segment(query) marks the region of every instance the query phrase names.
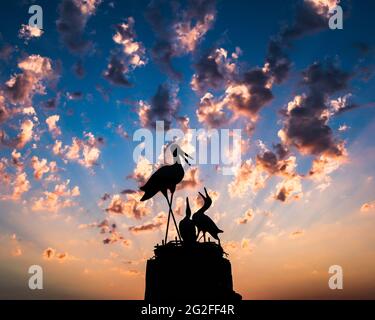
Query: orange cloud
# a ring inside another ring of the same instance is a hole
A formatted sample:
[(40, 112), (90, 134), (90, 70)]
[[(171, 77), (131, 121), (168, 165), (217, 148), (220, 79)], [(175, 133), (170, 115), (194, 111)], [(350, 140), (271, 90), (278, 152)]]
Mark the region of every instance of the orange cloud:
[(101, 153), (99, 147), (102, 142), (102, 138), (97, 138), (90, 132), (84, 133), (84, 138), (85, 139), (81, 140), (75, 137), (72, 138), (72, 144), (70, 145), (63, 146), (61, 141), (56, 140), (52, 150), (54, 154), (62, 156), (65, 160), (70, 161), (75, 161), (86, 168), (90, 168), (98, 163), (99, 158)]
[(6, 82), (5, 93), (6, 95), (13, 104), (31, 104), (31, 100), (34, 94), (35, 93), (44, 94), (45, 90), (42, 80), (51, 77), (53, 74), (51, 59), (43, 57), (39, 55), (30, 55), (18, 63), (18, 66), (24, 73), (14, 75)]
[(108, 206), (105, 210), (110, 214), (117, 215), (124, 215), (130, 218), (139, 219), (150, 214), (151, 210), (146, 204), (146, 202), (141, 202), (140, 199), (142, 196), (142, 192), (135, 192), (137, 193), (126, 194), (126, 199), (123, 199), (120, 194), (116, 194), (112, 197), (111, 201)]
[(42, 31), (44, 30), (37, 28), (39, 27), (28, 25), (22, 24), (18, 34), (19, 38), (23, 39), (26, 41), (30, 40), (32, 38), (37, 38), (41, 37), (44, 32)]
[(296, 239), (301, 237), (305, 234), (304, 230), (297, 230), (295, 231), (291, 233), (290, 233), (289, 237), (292, 239)]
[(162, 212), (159, 213), (159, 214), (150, 221), (143, 224), (142, 225), (134, 226), (129, 227), (129, 231), (136, 233), (144, 232), (148, 231), (152, 231), (160, 229), (167, 221), (167, 217), (166, 213)]
[(276, 193), (274, 197), (278, 200), (282, 202), (284, 202), (292, 200), (299, 200), (303, 195), (302, 188), (301, 179), (298, 175), (294, 177), (285, 179), (276, 185)]
[(267, 177), (263, 174), (261, 169), (253, 164), (251, 160), (246, 160), (238, 169), (235, 174), (234, 179), (228, 186), (228, 190), (229, 194), (232, 198), (236, 197), (240, 198), (246, 195), (246, 193), (251, 191), (255, 192), (265, 187), (265, 184)]
[(34, 171), (34, 177), (37, 181), (43, 178), (43, 175), (49, 172), (55, 172), (57, 169), (56, 164), (57, 163), (53, 161), (48, 164), (47, 159), (43, 159), (39, 160), (38, 156), (33, 156), (31, 160), (31, 165)]
[(372, 201), (370, 202), (365, 203), (361, 206), (360, 211), (363, 213), (371, 213), (375, 212), (375, 201)]
[(43, 251), (42, 256), (45, 260), (50, 260), (50, 261), (54, 260), (59, 262), (62, 263), (68, 260), (75, 260), (77, 259), (69, 255), (65, 252), (58, 252), (54, 249), (50, 247), (49, 247)]
[(254, 214), (255, 214), (253, 209), (248, 209), (244, 214), (243, 216), (237, 219), (236, 218), (236, 223), (239, 224), (246, 224), (254, 219)]
[(199, 174), (199, 168), (197, 167), (186, 171), (183, 179), (180, 184), (177, 185), (177, 190), (188, 189), (193, 189), (200, 185)]
[(54, 137), (57, 137), (59, 135), (61, 135), (61, 130), (57, 125), (58, 120), (59, 122), (60, 116), (58, 115), (51, 115), (53, 116), (49, 116), (46, 120), (46, 124), (48, 125), (48, 130), (52, 133)]
[(32, 211), (44, 211), (48, 212), (55, 213), (64, 208), (68, 208), (76, 205), (77, 204), (72, 198), (80, 196), (80, 191), (78, 185), (69, 190), (68, 186), (71, 180), (68, 180), (64, 183), (55, 185), (54, 191), (43, 191), (44, 196), (39, 198), (34, 201), (31, 207)]

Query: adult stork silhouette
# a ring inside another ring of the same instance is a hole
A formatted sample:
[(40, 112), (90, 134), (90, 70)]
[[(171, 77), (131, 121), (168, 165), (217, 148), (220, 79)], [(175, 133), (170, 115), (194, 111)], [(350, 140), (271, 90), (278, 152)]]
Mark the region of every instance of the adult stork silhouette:
[[(163, 166), (156, 171), (152, 175), (149, 179), (144, 186), (139, 189), (145, 192), (143, 196), (140, 200), (143, 201), (150, 199), (160, 191), (166, 199), (169, 207), (169, 211), (165, 239), (165, 243), (167, 243), (168, 232), (170, 219), (170, 216), (172, 216), (178, 235), (180, 242), (181, 240), (180, 233), (172, 210), (173, 196), (176, 189), (177, 184), (181, 182), (184, 177), (185, 172), (183, 167), (181, 163), (181, 157), (189, 166), (190, 164), (187, 158), (194, 159), (186, 153), (176, 144), (172, 144), (170, 147), (173, 156), (174, 162), (172, 165), (167, 165)], [(171, 197), (169, 201), (168, 194), (168, 189), (171, 193)]]

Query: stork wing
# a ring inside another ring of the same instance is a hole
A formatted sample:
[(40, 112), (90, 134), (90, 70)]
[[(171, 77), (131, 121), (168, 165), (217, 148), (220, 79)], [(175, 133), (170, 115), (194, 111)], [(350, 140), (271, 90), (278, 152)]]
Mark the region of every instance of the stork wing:
[(164, 166), (160, 168), (155, 172), (154, 172), (144, 186), (140, 187), (140, 190), (145, 191), (147, 191), (154, 188), (160, 190), (160, 187), (165, 185), (166, 180), (169, 175), (170, 177), (170, 172), (168, 175), (169, 170), (167, 168), (171, 166)]

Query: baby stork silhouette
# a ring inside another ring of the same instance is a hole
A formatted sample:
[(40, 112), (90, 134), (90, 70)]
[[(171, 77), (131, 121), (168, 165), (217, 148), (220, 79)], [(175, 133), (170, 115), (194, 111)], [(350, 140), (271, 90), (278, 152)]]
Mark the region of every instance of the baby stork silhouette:
[(195, 243), (197, 238), (195, 225), (194, 221), (191, 220), (191, 211), (188, 197), (186, 197), (186, 214), (185, 218), (182, 219), (179, 224), (179, 228), (181, 236), (185, 245), (191, 245)]
[(219, 233), (223, 233), (223, 231), (217, 227), (214, 221), (208, 216), (205, 213), (212, 204), (212, 200), (208, 193), (206, 188), (204, 188), (205, 192), (205, 195), (199, 192), (199, 194), (202, 198), (204, 202), (203, 206), (196, 212), (194, 214), (192, 218), (193, 221), (198, 230), (198, 235), (197, 233), (196, 239), (198, 239), (200, 233), (202, 230), (204, 241), (206, 243), (206, 232), (208, 232), (214, 239), (218, 240), (219, 246), (221, 246), (219, 237), (218, 236)]

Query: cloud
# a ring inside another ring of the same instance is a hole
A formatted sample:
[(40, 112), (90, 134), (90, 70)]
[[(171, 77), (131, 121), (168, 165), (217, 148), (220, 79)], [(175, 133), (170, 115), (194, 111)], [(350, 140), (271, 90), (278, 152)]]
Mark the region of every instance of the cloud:
[(285, 52), (285, 48), (286, 44), (281, 41), (278, 37), (271, 39), (269, 43), (265, 61), (265, 68), (268, 72), (270, 76), (270, 82), (275, 82), (280, 85), (287, 77), (292, 65), (290, 60)]
[(199, 168), (197, 167), (186, 171), (183, 179), (177, 186), (177, 190), (188, 189), (193, 189), (200, 185), (199, 174)]
[(301, 178), (300, 176), (296, 176), (294, 177), (285, 179), (276, 185), (276, 190), (275, 199), (281, 201), (281, 202), (285, 202), (293, 200), (299, 200), (303, 196), (302, 189)]
[(0, 142), (4, 145), (8, 147), (19, 149), (20, 149), (24, 148), (26, 144), (32, 140), (33, 136), (33, 132), (34, 124), (31, 120), (27, 119), (21, 123), (20, 128), (20, 132), (16, 137), (12, 139), (8, 139), (5, 132), (4, 131), (0, 132)]
[(81, 100), (84, 96), (85, 95), (81, 92), (79, 91), (76, 91), (72, 92), (67, 92), (66, 95), (67, 99), (70, 100)]
[(44, 254), (42, 254), (45, 259), (52, 259), (55, 255), (55, 250), (52, 248), (48, 248), (44, 250), (43, 253)]
[(12, 165), (19, 171), (19, 170), (23, 170), (24, 166), (23, 167), (23, 163), (21, 159), (21, 153), (16, 151), (17, 150), (13, 150), (11, 154)]
[(308, 93), (295, 99), (295, 103), (288, 106), (288, 110), (284, 111), (285, 120), (283, 129), (279, 131), (279, 135), (284, 145), (296, 147), (301, 154), (315, 155), (323, 154), (336, 157), (343, 155), (343, 143), (334, 136), (332, 130), (328, 125), (329, 115), (328, 96), (347, 88), (347, 84), (351, 74), (342, 71), (331, 62), (321, 63), (316, 62), (303, 72), (303, 83), (308, 89)]
[(21, 198), (22, 194), (30, 190), (30, 183), (27, 178), (27, 174), (25, 172), (21, 172), (17, 174), (16, 173), (15, 179), (12, 183), (13, 191), (12, 195), (10, 197), (6, 197), (6, 199), (14, 200), (18, 200)]
[(152, 173), (153, 167), (152, 163), (144, 157), (140, 156), (137, 161), (136, 166), (132, 174), (127, 177), (133, 179), (138, 183), (141, 186), (145, 184)]
[(273, 99), (273, 95), (271, 91), (271, 79), (266, 70), (259, 68), (254, 68), (243, 75), (241, 80), (231, 84), (230, 84), (226, 90), (226, 99), (228, 106), (228, 108), (232, 110), (236, 116), (244, 116), (252, 121), (256, 121), (260, 110), (263, 107)]
[(144, 127), (155, 129), (156, 121), (164, 121), (165, 130), (168, 130), (173, 120), (176, 116), (180, 103), (177, 97), (178, 90), (169, 86), (165, 84), (161, 84), (158, 88), (156, 94), (152, 98), (150, 104), (142, 101), (139, 102), (139, 108), (138, 113), (141, 124)]
[(113, 51), (111, 54), (110, 61), (104, 73), (104, 76), (111, 84), (128, 87), (132, 85), (127, 76), (132, 70), (145, 65), (147, 61), (145, 53), (145, 49), (142, 43), (136, 40), (137, 35), (134, 30), (135, 21), (133, 17), (129, 17), (122, 23), (116, 25), (116, 32), (112, 39), (117, 44), (121, 45), (121, 52)]
[(112, 224), (110, 229), (107, 232), (108, 237), (103, 240), (103, 244), (113, 244), (119, 242), (125, 247), (130, 247), (132, 243), (131, 240), (127, 239), (124, 238), (117, 230), (117, 226), (114, 224)]
[(17, 247), (13, 249), (11, 253), (13, 257), (17, 257), (22, 255), (23, 253), (22, 249), (19, 247)]
[(48, 247), (43, 251), (42, 256), (45, 260), (49, 260), (51, 261), (53, 260), (62, 263), (68, 260), (77, 259), (73, 257), (68, 255), (68, 253), (64, 252), (57, 252), (54, 248)]
[(343, 144), (339, 147), (342, 148), (342, 154), (338, 156), (334, 156), (323, 154), (317, 157), (313, 160), (312, 165), (308, 177), (311, 178), (317, 182), (319, 182), (318, 188), (322, 191), (328, 187), (331, 183), (331, 179), (329, 175), (335, 171), (340, 168), (340, 166), (348, 162), (348, 156)]
[(83, 158), (79, 160), (79, 163), (84, 166), (88, 168), (92, 167), (92, 166), (97, 164), (97, 161), (100, 155), (100, 148), (99, 150), (98, 146), (100, 143), (95, 137), (92, 133), (88, 133), (84, 136), (87, 138), (83, 143), (83, 147), (82, 154)]
[(0, 177), (2, 194), (0, 196), (0, 200), (11, 200), (16, 201), (20, 199), (24, 193), (30, 190), (30, 183), (27, 177), (27, 174), (24, 170), (24, 166), (21, 160), (21, 154), (14, 149), (11, 154), (11, 159), (4, 158), (0, 158)]
[(61, 39), (71, 52), (79, 54), (85, 53), (92, 47), (92, 43), (84, 38), (84, 30), (88, 20), (93, 15), (94, 15), (97, 8), (101, 2), (101, 0), (63, 0), (58, 7), (59, 16), (57, 22), (56, 20), (57, 29), (60, 34)]
[(5, 123), (7, 119), (8, 119), (10, 115), (10, 111), (8, 109), (5, 104), (5, 100), (4, 96), (0, 94), (0, 124)]
[(290, 233), (289, 237), (292, 239), (297, 239), (301, 237), (305, 234), (305, 231), (303, 230), (297, 230), (295, 231), (291, 233)]
[(296, 171), (297, 164), (295, 156), (289, 155), (289, 151), (283, 144), (277, 144), (273, 146), (275, 151), (271, 151), (265, 146), (263, 142), (259, 140), (258, 144), (262, 151), (256, 155), (255, 165), (251, 159), (243, 162), (241, 166), (237, 169), (233, 180), (228, 186), (228, 190), (231, 197), (243, 197), (247, 192), (252, 191), (254, 194), (258, 191), (266, 187), (266, 182), (270, 177), (275, 176), (282, 178), (282, 181), (276, 185), (277, 190), (275, 198), (284, 202), (293, 195), (293, 199), (299, 199), (302, 195), (301, 177)]
[(4, 61), (8, 61), (12, 54), (15, 50), (16, 49), (12, 46), (8, 44), (5, 44), (0, 47), (0, 60)]
[(329, 10), (335, 7), (339, 2), (338, 0), (305, 0), (297, 6), (297, 10), (294, 23), (290, 26), (284, 29), (281, 34), (283, 38), (287, 41), (294, 40), (292, 39), (300, 38), (305, 35), (313, 33), (319, 31), (323, 29), (328, 29), (328, 20), (330, 16)]
[(226, 125), (230, 123), (230, 118), (226, 112), (224, 111), (225, 101), (215, 100), (213, 95), (208, 92), (200, 99), (199, 107), (196, 111), (197, 118), (199, 122), (204, 124), (211, 128), (218, 128)]
[(140, 199), (142, 196), (142, 192), (138, 192), (136, 193), (126, 194), (125, 199), (119, 194), (114, 194), (108, 206), (105, 210), (111, 215), (122, 215), (139, 220), (145, 216), (149, 215), (151, 213), (151, 209), (146, 205), (146, 202), (141, 202)]
[(342, 125), (340, 125), (339, 129), (338, 127), (338, 131), (343, 132), (345, 132), (349, 130), (350, 128), (348, 125), (344, 124)]
[(125, 239), (117, 229), (118, 229), (116, 223), (110, 223), (108, 219), (105, 219), (100, 222), (95, 222), (88, 224), (83, 224), (79, 225), (79, 230), (90, 228), (96, 228), (100, 229), (100, 234), (106, 235), (106, 237), (102, 240), (103, 244), (113, 244), (118, 242), (122, 244), (123, 246), (128, 247), (132, 244), (131, 240), (127, 239)]
[(112, 54), (108, 65), (106, 70), (104, 72), (104, 78), (106, 78), (112, 84), (121, 86), (130, 87), (131, 85), (130, 81), (126, 78), (125, 74), (129, 73), (128, 72), (128, 69), (124, 61), (122, 61), (120, 57), (114, 54)]
[(77, 77), (82, 79), (85, 75), (85, 68), (82, 60), (78, 60), (73, 66), (72, 69), (75, 74)]
[(122, 46), (122, 51), (127, 61), (128, 66), (133, 69), (137, 67), (144, 66), (147, 62), (145, 55), (145, 49), (142, 43), (135, 40), (137, 36), (134, 30), (134, 25), (135, 21), (133, 17), (129, 17), (126, 22), (116, 25), (116, 33), (113, 37), (114, 42)]
[(56, 213), (60, 210), (66, 208), (72, 207), (78, 204), (72, 199), (80, 195), (80, 191), (78, 185), (69, 190), (68, 186), (71, 180), (67, 180), (65, 183), (57, 184), (53, 191), (44, 191), (42, 197), (33, 200), (33, 203), (31, 209), (33, 211), (43, 211), (47, 212)]
[[(78, 139), (74, 137), (73, 139), (72, 137), (72, 143), (71, 145), (67, 147), (66, 159), (71, 160), (78, 160), (80, 156), (81, 145), (81, 141)], [(55, 145), (57, 150), (59, 144), (56, 143), (58, 142), (57, 140)]]
[(43, 178), (43, 175), (49, 172), (55, 172), (57, 169), (56, 164), (57, 163), (53, 161), (48, 164), (47, 159), (43, 159), (39, 160), (38, 156), (33, 156), (31, 160), (31, 165), (34, 171), (34, 177), (37, 181)]
[(215, 19), (216, 12), (215, 7), (216, 4), (214, 0), (191, 0), (187, 9), (182, 13), (183, 19), (176, 22), (173, 26), (176, 42), (181, 51), (186, 52), (193, 52), (196, 48), (198, 44), (212, 26)]
[(101, 152), (100, 147), (103, 142), (101, 138), (97, 138), (90, 132), (85, 132), (84, 135), (84, 139), (82, 140), (75, 137), (72, 138), (72, 144), (63, 146), (62, 142), (60, 140), (56, 140), (52, 150), (54, 154), (62, 156), (65, 160), (70, 161), (76, 161), (81, 165), (87, 168), (91, 168), (92, 166), (97, 165)]
[(296, 157), (291, 155), (287, 157), (289, 151), (286, 147), (281, 144), (274, 145), (275, 152), (271, 151), (266, 148), (256, 156), (256, 166), (261, 170), (269, 174), (270, 176), (275, 175), (285, 178), (292, 178), (298, 175), (296, 172), (297, 162)]
[(59, 104), (61, 95), (59, 92), (56, 96), (45, 101), (43, 101), (42, 106), (47, 109), (56, 109)]
[(48, 125), (48, 130), (52, 133), (54, 137), (61, 135), (61, 129), (57, 126), (57, 122), (60, 120), (60, 116), (58, 115), (51, 115), (53, 116), (49, 116), (46, 120), (46, 124)]
[(252, 122), (257, 122), (259, 111), (273, 99), (272, 88), (275, 83), (280, 84), (288, 77), (292, 64), (286, 53), (286, 49), (291, 46), (292, 40), (309, 33), (318, 31), (324, 27), (328, 28), (328, 10), (335, 5), (336, 1), (306, 0), (298, 6), (295, 20), (292, 25), (283, 28), (281, 32), (270, 40), (263, 68), (255, 67), (245, 72), (239, 72), (235, 62), (241, 52), (238, 48), (229, 59), (227, 53), (223, 48), (202, 56), (195, 65), (196, 70), (191, 83), (193, 89), (202, 93), (209, 88), (218, 89), (225, 88), (225, 94), (215, 102), (210, 98), (205, 105), (199, 107), (197, 114), (199, 121), (208, 120), (209, 126), (220, 126), (226, 119), (224, 108), (233, 111), (233, 118), (245, 117)]
[(129, 231), (135, 233), (140, 233), (149, 231), (149, 232), (153, 231), (158, 230), (164, 225), (165, 225), (167, 220), (167, 216), (165, 212), (160, 212), (159, 214), (150, 221), (143, 224), (142, 225), (134, 226), (129, 227)]
[(283, 28), (277, 36), (273, 37), (269, 43), (265, 62), (265, 66), (268, 69), (273, 81), (279, 84), (283, 82), (287, 77), (292, 64), (286, 53), (286, 49), (292, 45), (292, 41), (302, 37), (306, 35), (314, 33), (324, 29), (328, 29), (329, 9), (335, 7), (338, 1), (334, 0), (305, 0), (298, 3), (294, 20), (292, 24)]
[(185, 216), (185, 212), (184, 208), (185, 204), (185, 199), (182, 197), (178, 197), (174, 199), (175, 207), (173, 211), (175, 215), (180, 216)]
[[(151, 2), (146, 13), (146, 16), (156, 35), (156, 42), (152, 50), (152, 54), (154, 59), (168, 74), (176, 79), (181, 78), (181, 74), (175, 70), (172, 64), (172, 59), (195, 51), (198, 45), (202, 40), (207, 32), (212, 27), (216, 14), (216, 1), (212, 0), (190, 0), (186, 8), (181, 10), (177, 10), (178, 6), (174, 6), (168, 2), (156, 1)], [(170, 15), (166, 14), (161, 10), (173, 8)], [(172, 17), (168, 22), (167, 18), (168, 16)], [(168, 8), (162, 6), (167, 3)]]
[[(225, 89), (225, 93), (218, 99), (213, 99), (212, 93), (207, 93), (202, 97), (197, 113), (198, 121), (202, 122), (207, 121), (210, 127), (218, 127), (228, 123), (230, 118), (224, 110), (230, 110), (232, 113), (231, 117), (232, 121), (240, 117), (244, 117), (253, 122), (257, 122), (259, 111), (273, 99), (272, 89), (273, 79), (267, 68), (260, 68), (256, 67), (229, 80), (225, 81), (222, 79)], [(213, 82), (210, 84), (214, 87), (216, 86), (211, 78), (210, 82), (206, 79), (203, 83)], [(195, 78), (196, 83), (199, 78)], [(194, 85), (199, 87), (199, 85), (193, 83)], [(221, 77), (215, 77), (219, 79)]]
[(18, 67), (23, 71), (22, 73), (13, 75), (5, 84), (4, 91), (5, 96), (14, 104), (27, 104), (31, 105), (31, 99), (35, 93), (44, 94), (45, 92), (45, 88), (42, 82), (45, 79), (51, 78), (53, 76), (52, 61), (48, 58), (42, 57), (39, 55), (30, 55), (18, 63)]
[(19, 31), (18, 37), (25, 40), (26, 42), (32, 39), (33, 38), (38, 38), (42, 36), (44, 32), (42, 30), (35, 26), (32, 26), (23, 24), (22, 23), (21, 28)]
[(181, 129), (184, 133), (185, 134), (187, 133), (190, 127), (189, 125), (190, 121), (190, 118), (187, 116), (179, 116), (178, 118), (177, 116), (177, 121), (179, 124)]
[[(315, 63), (308, 67), (303, 73), (303, 84), (307, 87), (308, 91), (306, 94), (298, 95), (292, 100), (282, 112), (284, 119), (284, 127), (280, 130), (278, 134), (282, 141), (282, 145), (295, 148), (303, 155), (312, 155), (316, 157), (313, 160), (311, 168), (307, 177), (319, 182), (317, 188), (322, 191), (330, 185), (331, 179), (329, 175), (343, 164), (347, 162), (348, 155), (345, 147), (345, 142), (334, 135), (333, 131), (329, 125), (330, 118), (336, 114), (347, 108), (350, 94), (345, 95), (334, 100), (330, 99), (330, 96), (342, 90), (347, 89), (351, 74), (343, 71), (330, 61), (326, 61), (323, 63)], [(285, 190), (281, 188), (276, 198), (280, 200), (285, 199)]]
[(235, 197), (240, 198), (244, 197), (247, 193), (251, 191), (254, 193), (259, 190), (264, 188), (267, 177), (262, 171), (259, 167), (255, 166), (250, 159), (243, 162), (236, 172), (233, 180), (228, 186), (228, 191), (231, 198)]
[(234, 52), (229, 58), (228, 53), (224, 48), (212, 49), (209, 53), (203, 55), (194, 65), (195, 71), (191, 81), (191, 86), (194, 91), (203, 92), (209, 89), (221, 89), (229, 81), (233, 79), (237, 70), (236, 61), (241, 51), (238, 47), (235, 54)]
[(375, 201), (371, 201), (371, 202), (364, 203), (361, 207), (360, 210), (361, 212), (367, 214), (365, 213), (370, 213), (375, 212)]
[(252, 209), (248, 209), (244, 214), (243, 216), (237, 219), (236, 218), (236, 223), (239, 224), (246, 224), (254, 219), (254, 210)]
[(254, 252), (253, 251), (255, 248), (255, 244), (253, 244), (251, 240), (248, 238), (243, 238), (241, 241), (241, 246), (240, 244), (241, 249), (246, 250), (250, 252)]
[(255, 244), (248, 238), (243, 238), (239, 241), (230, 241), (225, 243), (224, 246), (224, 250), (227, 252), (238, 255), (241, 254), (241, 251), (247, 253), (251, 253), (253, 252), (255, 248)]

